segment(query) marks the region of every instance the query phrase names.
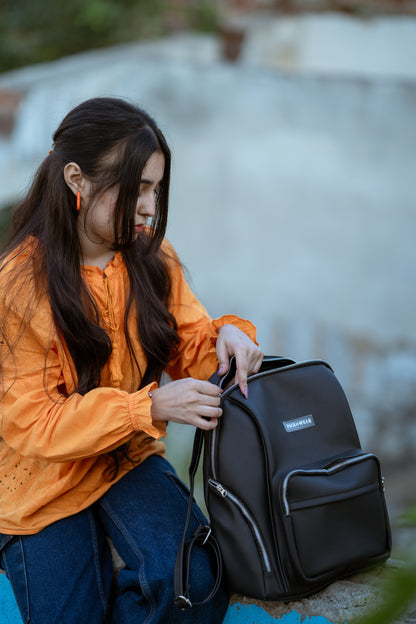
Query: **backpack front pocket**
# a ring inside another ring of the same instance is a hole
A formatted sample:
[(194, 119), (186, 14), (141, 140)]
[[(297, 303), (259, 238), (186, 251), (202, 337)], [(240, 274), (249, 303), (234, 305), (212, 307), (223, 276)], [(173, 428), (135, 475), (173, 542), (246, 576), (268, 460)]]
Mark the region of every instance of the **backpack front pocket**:
[(309, 580), (323, 578), (326, 574), (338, 571), (340, 575), (351, 573), (356, 569), (371, 565), (387, 558), (390, 547), (390, 541), (379, 462), (376, 456), (369, 454), (363, 454), (349, 458), (341, 458), (320, 469), (302, 470), (293, 470), (286, 475), (281, 484), (280, 499), (286, 536), (292, 556), (292, 565), (301, 579)]

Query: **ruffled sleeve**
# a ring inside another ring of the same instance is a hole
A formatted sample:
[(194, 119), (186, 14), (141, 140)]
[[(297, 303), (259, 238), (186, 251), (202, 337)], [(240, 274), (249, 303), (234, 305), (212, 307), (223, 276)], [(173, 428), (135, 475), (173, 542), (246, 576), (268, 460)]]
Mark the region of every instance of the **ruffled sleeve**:
[[(148, 392), (157, 387), (155, 382), (132, 394), (114, 387), (97, 387), (83, 395), (73, 392), (75, 380), (55, 328), (48, 300), (45, 296), (36, 299), (33, 280), (15, 281), (11, 295), (11, 287), (7, 288), (7, 272), (0, 272), (0, 313), (1, 325), (0, 356), (2, 366), (0, 416), (0, 435), (4, 442), (24, 457), (52, 462), (72, 462), (94, 457), (111, 451), (131, 439), (137, 431), (158, 440), (166, 434), (164, 425), (154, 424), (151, 415), (151, 402)], [(71, 387), (71, 394), (67, 395), (64, 387)]]

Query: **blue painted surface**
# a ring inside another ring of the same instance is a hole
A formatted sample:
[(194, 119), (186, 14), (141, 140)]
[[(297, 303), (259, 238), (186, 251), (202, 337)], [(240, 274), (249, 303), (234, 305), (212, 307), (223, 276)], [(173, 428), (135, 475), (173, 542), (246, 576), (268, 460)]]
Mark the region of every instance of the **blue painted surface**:
[(245, 605), (237, 603), (229, 607), (224, 620), (222, 624), (299, 624), (333, 624), (322, 616), (314, 616), (302, 618), (301, 614), (294, 611), (284, 615), (280, 618), (275, 618), (256, 605)]
[(19, 611), (14, 598), (10, 583), (4, 574), (0, 574), (0, 624), (22, 624), (22, 622)]
[[(273, 617), (256, 605), (249, 605), (237, 603), (230, 606), (226, 614), (223, 624), (333, 624), (322, 616), (313, 616), (302, 619), (301, 615), (294, 611), (279, 618)], [(8, 580), (5, 575), (0, 574), (0, 624), (21, 624), (22, 621)]]

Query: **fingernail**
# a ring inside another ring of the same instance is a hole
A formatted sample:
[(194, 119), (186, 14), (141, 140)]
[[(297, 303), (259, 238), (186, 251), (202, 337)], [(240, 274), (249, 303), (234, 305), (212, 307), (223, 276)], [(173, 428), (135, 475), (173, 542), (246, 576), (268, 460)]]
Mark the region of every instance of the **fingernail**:
[(243, 390), (243, 393), (246, 399), (248, 399), (248, 389), (246, 385)]
[(220, 376), (223, 372), (223, 367), (220, 367), (217, 372), (218, 372), (218, 373)]

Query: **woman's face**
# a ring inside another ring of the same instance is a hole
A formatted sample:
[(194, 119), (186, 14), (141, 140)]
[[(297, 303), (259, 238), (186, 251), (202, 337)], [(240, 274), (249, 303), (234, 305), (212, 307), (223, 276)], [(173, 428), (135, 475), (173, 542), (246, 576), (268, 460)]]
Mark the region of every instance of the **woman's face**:
[[(113, 217), (119, 190), (117, 186), (105, 190), (94, 198), (92, 204), (88, 206), (88, 210), (84, 213), (82, 203), (80, 213), (78, 217), (78, 231), (85, 264), (90, 264), (92, 260), (108, 257), (106, 264), (113, 255), (114, 233)], [(159, 186), (164, 174), (165, 160), (162, 152), (156, 151), (149, 158), (143, 170), (135, 214), (134, 229), (136, 235), (143, 230), (148, 220), (155, 215), (157, 194)], [(91, 182), (90, 192), (92, 196), (93, 187)]]

